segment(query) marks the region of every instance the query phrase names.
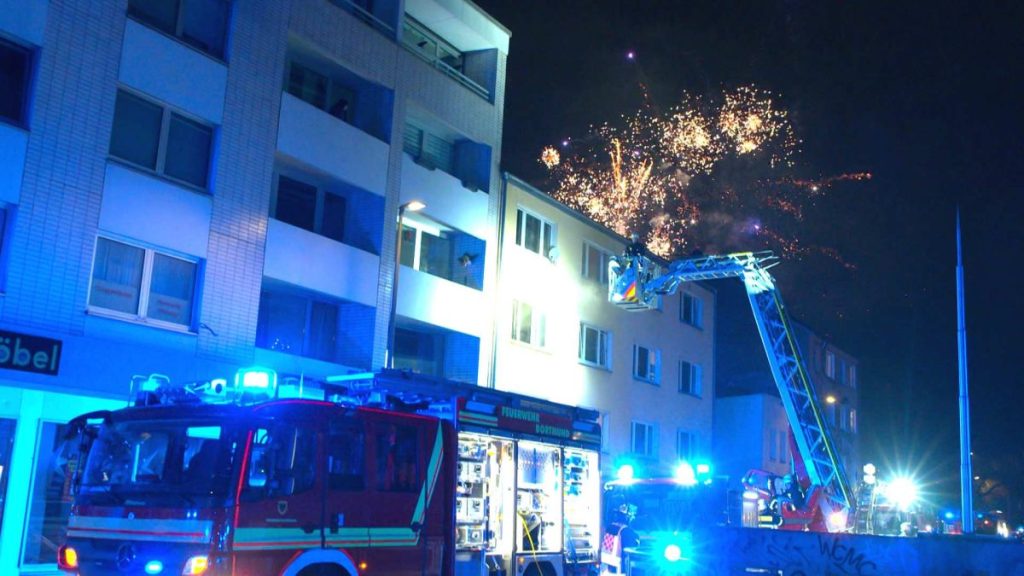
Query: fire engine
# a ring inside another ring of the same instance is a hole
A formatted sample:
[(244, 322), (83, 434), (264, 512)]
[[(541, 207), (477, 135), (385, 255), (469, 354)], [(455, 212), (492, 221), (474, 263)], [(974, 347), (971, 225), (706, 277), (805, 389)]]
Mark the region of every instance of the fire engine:
[(242, 370), (232, 379), (177, 386), (157, 375), (139, 380), (131, 407), (87, 414), (73, 420), (68, 440), (81, 455), (73, 474), (75, 495), (65, 544), (57, 552), (60, 569), (83, 576), (134, 574), (284, 576), (441, 575), (563, 576), (596, 570), (600, 540), (600, 432), (595, 412), (494, 390), (391, 371), (338, 376), (315, 388), (293, 383), (278, 385), (276, 374), (267, 370)]
[(787, 416), (795, 445), (793, 474), (788, 485), (762, 471), (751, 471), (745, 480), (744, 525), (827, 532), (840, 532), (849, 530), (853, 500), (843, 465), (838, 456), (815, 391), (792, 331), (782, 299), (768, 270), (778, 262), (771, 252), (751, 252), (714, 256), (701, 256), (672, 262), (664, 269), (644, 254), (643, 247), (634, 235), (633, 243), (622, 256), (612, 258), (609, 263), (609, 300), (625, 310), (646, 310), (657, 307), (658, 296), (673, 294), (683, 282), (739, 277), (744, 284), (763, 346)]

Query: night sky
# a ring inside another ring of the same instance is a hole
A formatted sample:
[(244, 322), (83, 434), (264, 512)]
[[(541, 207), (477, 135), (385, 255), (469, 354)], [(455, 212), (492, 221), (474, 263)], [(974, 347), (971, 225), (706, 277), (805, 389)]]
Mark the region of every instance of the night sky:
[(963, 234), (973, 440), (980, 468), (1015, 466), (1018, 489), (1024, 475), (1021, 356), (1024, 241), (1020, 230), (1022, 194), (1024, 3), (846, 1), (623, 1), (477, 0), (478, 4), (510, 30), (502, 168), (542, 188), (544, 172), (537, 160), (542, 147), (586, 134), (588, 126), (613, 121), (639, 107), (645, 82), (656, 105), (674, 105), (682, 91), (710, 95), (738, 85), (753, 84), (780, 94), (802, 144), (796, 168), (809, 177), (870, 171), (871, 181), (837, 184), (809, 210), (801, 236), (836, 249), (852, 269), (823, 258), (786, 261), (773, 270), (792, 315), (860, 359), (862, 449), (866, 457), (881, 465), (916, 472), (935, 494), (956, 493), (959, 470), (958, 444), (954, 217), (960, 205)]

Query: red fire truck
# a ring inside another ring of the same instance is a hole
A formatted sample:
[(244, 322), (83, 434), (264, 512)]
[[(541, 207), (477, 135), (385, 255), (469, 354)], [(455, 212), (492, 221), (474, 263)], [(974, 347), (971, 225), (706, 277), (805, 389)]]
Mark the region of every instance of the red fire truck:
[(63, 570), (83, 576), (143, 574), (264, 576), (458, 575), (557, 575), (584, 573), (597, 565), (600, 530), (599, 428), (592, 412), (484, 388), (420, 378), (392, 371), (341, 377), (315, 389), (278, 385), (272, 371), (241, 371), (232, 384), (219, 380), (176, 388), (162, 378), (148, 378), (130, 408), (84, 415), (74, 421), (72, 442), (83, 453), (75, 475), (75, 500), (58, 562)]

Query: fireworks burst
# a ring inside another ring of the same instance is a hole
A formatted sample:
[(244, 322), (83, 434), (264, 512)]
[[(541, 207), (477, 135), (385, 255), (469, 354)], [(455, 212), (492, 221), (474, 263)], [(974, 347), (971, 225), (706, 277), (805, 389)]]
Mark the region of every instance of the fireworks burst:
[(604, 125), (593, 127), (586, 138), (574, 140), (573, 153), (562, 156), (552, 147), (544, 148), (540, 160), (549, 169), (551, 196), (624, 236), (639, 232), (652, 254), (674, 258), (697, 248), (709, 253), (768, 248), (796, 257), (817, 253), (841, 260), (836, 252), (803, 245), (794, 234), (782, 233), (803, 220), (805, 208), (828, 187), (841, 180), (869, 180), (867, 173), (846, 174), (809, 181), (780, 173), (792, 170), (798, 142), (785, 110), (779, 107), (772, 95), (753, 86), (724, 92), (715, 104), (685, 93), (678, 105), (659, 115), (649, 106), (623, 119), (621, 126)]

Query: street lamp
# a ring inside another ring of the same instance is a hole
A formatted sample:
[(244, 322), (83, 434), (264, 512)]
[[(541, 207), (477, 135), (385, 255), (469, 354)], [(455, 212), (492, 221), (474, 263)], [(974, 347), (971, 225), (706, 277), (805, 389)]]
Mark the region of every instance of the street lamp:
[(399, 271), (401, 262), (402, 236), (404, 215), (406, 211), (416, 212), (425, 208), (427, 204), (418, 200), (412, 200), (399, 205), (396, 238), (396, 247), (392, 288), (387, 347), (387, 368), (394, 368), (395, 349), (395, 336)]

